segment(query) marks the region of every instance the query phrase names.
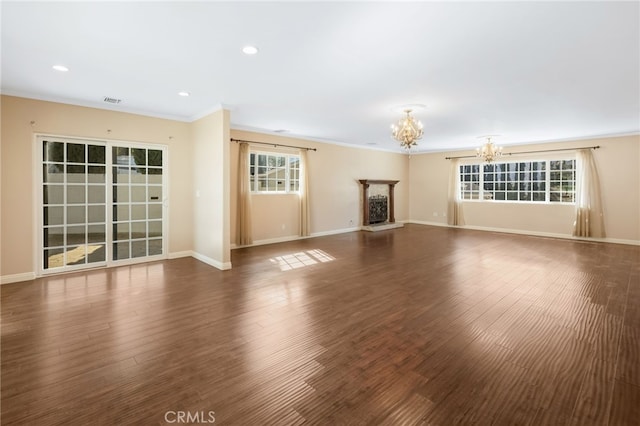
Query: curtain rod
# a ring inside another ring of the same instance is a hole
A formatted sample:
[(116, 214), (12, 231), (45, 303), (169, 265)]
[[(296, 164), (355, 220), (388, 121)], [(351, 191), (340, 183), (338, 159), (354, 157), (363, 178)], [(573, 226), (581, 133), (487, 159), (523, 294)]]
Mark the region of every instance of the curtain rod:
[(317, 149), (315, 148), (311, 148), (303, 147), (288, 145), (272, 143), (260, 142), (256, 141), (242, 140), (230, 138), (231, 142), (244, 142), (248, 143), (257, 144), (267, 145), (275, 147), (285, 147), (299, 149), (304, 149), (308, 151), (317, 151)]
[[(572, 151), (582, 149), (599, 149), (601, 146), (591, 146), (587, 147), (580, 147), (572, 148), (554, 149), (544, 150), (524, 151), (512, 153), (502, 153), (502, 155), (516, 155), (520, 154), (539, 153), (549, 152), (566, 151)], [(466, 156), (444, 157), (448, 160), (452, 159), (469, 158), (476, 158), (476, 155), (469, 155), (471, 156)]]

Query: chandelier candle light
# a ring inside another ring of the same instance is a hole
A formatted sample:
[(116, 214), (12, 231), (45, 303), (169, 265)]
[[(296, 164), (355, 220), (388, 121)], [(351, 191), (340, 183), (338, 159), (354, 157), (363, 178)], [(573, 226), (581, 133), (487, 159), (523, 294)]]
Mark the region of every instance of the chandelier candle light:
[(476, 148), (476, 156), (484, 159), (487, 163), (491, 163), (494, 160), (502, 155), (502, 147), (497, 147), (492, 141), (491, 143), (491, 138), (496, 135), (490, 135), (488, 136), (483, 136), (480, 138), (486, 138), (487, 142), (480, 148)]
[(416, 141), (421, 139), (424, 133), (422, 124), (419, 120), (415, 120), (411, 115), (412, 109), (405, 109), (406, 117), (399, 120), (397, 124), (392, 124), (391, 127), (393, 138), (399, 142), (403, 148), (409, 150), (412, 146), (417, 145)]

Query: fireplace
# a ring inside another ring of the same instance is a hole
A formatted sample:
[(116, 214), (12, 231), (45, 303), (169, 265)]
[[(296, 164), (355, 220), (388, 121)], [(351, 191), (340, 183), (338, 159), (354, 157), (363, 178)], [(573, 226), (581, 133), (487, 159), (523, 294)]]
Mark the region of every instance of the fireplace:
[[(390, 227), (395, 224), (394, 207), (394, 187), (400, 181), (394, 180), (377, 180), (365, 179), (359, 181), (362, 186), (362, 225), (364, 230), (372, 230), (370, 228), (380, 228), (384, 226)], [(385, 195), (378, 193), (369, 195), (369, 191), (370, 185), (383, 185), (388, 187)], [(376, 227), (371, 227), (374, 223)]]
[(388, 200), (387, 196), (383, 195), (375, 195), (369, 197), (368, 201), (369, 217), (369, 224), (383, 223), (387, 221), (388, 215)]

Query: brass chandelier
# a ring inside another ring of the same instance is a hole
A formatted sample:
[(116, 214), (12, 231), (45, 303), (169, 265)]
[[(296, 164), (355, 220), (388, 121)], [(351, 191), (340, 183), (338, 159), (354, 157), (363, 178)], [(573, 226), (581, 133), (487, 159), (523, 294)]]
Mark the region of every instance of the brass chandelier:
[(412, 109), (405, 109), (406, 117), (401, 119), (395, 124), (391, 125), (392, 134), (393, 138), (399, 142), (402, 147), (408, 150), (413, 146), (417, 145), (416, 141), (421, 139), (424, 133), (422, 124), (419, 120), (415, 120), (411, 115)]
[(480, 148), (476, 148), (476, 156), (484, 159), (488, 164), (502, 155), (502, 148), (495, 145), (490, 139), (496, 135), (490, 135), (488, 136), (482, 136), (479, 138), (486, 138), (486, 143)]

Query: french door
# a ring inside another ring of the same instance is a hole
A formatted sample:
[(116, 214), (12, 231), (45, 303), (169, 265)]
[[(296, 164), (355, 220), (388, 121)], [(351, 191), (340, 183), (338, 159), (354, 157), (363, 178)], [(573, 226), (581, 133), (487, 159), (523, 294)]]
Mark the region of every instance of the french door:
[(166, 190), (166, 146), (133, 144), (46, 137), (38, 137), (39, 150), (42, 154), (41, 160), (39, 224), (40, 228), (39, 248), (40, 256), (39, 272), (43, 273), (56, 272), (137, 261), (164, 258), (166, 254), (166, 216), (165, 212)]

